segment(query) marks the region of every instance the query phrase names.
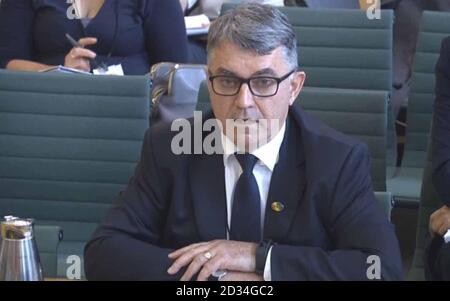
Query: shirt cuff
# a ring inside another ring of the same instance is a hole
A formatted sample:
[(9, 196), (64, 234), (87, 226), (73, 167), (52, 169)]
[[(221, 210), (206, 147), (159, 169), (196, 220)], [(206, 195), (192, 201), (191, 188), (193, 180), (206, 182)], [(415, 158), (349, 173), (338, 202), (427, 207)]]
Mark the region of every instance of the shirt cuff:
[(265, 281), (271, 281), (271, 252), (273, 247), (270, 247), (270, 248), (267, 255), (264, 270), (263, 277)]
[(445, 235), (444, 234), (444, 239), (445, 243), (449, 243), (450, 241), (450, 229), (448, 230), (447, 231)]

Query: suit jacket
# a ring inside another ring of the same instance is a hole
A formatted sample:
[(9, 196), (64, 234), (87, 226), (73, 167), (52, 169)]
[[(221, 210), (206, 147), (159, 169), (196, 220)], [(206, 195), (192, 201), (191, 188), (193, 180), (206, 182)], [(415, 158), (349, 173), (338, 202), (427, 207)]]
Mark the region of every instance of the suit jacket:
[[(288, 126), (272, 176), (266, 208), (263, 236), (277, 243), (272, 249), (271, 266), (272, 280), (302, 280), (367, 279), (367, 271), (371, 263), (370, 255), (378, 255), (381, 263), (381, 278), (386, 279), (401, 279), (402, 273), (398, 243), (392, 226), (374, 197), (369, 173), (370, 163), (367, 146), (335, 131), (296, 107), (290, 107)], [(159, 125), (151, 128), (146, 134), (140, 162), (133, 177), (121, 199), (111, 210), (97, 230), (85, 249), (85, 267), (88, 280), (127, 279), (166, 280), (177, 279), (182, 275), (169, 276), (166, 271), (170, 264), (167, 254), (175, 249), (197, 242), (226, 238), (226, 201), (223, 156), (219, 154), (211, 155), (174, 155), (171, 150), (171, 141), (176, 133), (172, 133), (167, 125)], [(275, 201), (284, 203), (285, 211), (274, 212), (269, 205)]]
[(450, 36), (442, 41), (440, 56), (436, 66), (436, 96), (434, 108), (432, 145), (433, 147), (432, 161), (433, 169), (433, 183), (442, 201), (448, 206), (450, 206), (450, 191), (449, 187), (450, 183)]
[(425, 276), (426, 280), (437, 281), (450, 281), (450, 243), (445, 243), (443, 238), (439, 236), (437, 236), (428, 239), (429, 242), (426, 248), (425, 255)]
[[(442, 41), (439, 60), (436, 65), (436, 97), (434, 107), (432, 138), (432, 170), (432, 176), (433, 184), (440, 198), (445, 205), (450, 206), (450, 103), (450, 36)], [(426, 278), (430, 280), (450, 280), (450, 243), (444, 244), (443, 237), (435, 236), (428, 245), (426, 250), (425, 267)]]

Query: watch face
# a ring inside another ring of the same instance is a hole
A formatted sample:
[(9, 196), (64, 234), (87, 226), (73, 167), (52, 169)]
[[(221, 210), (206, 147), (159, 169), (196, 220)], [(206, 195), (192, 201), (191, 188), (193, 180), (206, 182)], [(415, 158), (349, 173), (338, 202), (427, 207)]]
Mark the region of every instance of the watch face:
[(218, 270), (214, 272), (214, 274), (213, 272), (211, 276), (215, 277), (219, 282), (227, 273), (227, 271), (225, 270)]

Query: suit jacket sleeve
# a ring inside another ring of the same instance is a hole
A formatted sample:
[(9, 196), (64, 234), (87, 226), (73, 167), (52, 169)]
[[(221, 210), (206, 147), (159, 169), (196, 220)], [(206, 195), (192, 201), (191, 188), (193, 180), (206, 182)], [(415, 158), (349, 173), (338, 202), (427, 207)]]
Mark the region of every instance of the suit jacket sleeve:
[(325, 223), (329, 234), (335, 246), (331, 251), (316, 247), (283, 245), (275, 245), (272, 250), (271, 264), (272, 280), (367, 280), (371, 278), (368, 274), (377, 276), (376, 270), (370, 268), (375, 261), (371, 255), (378, 255), (381, 270), (379, 269), (381, 279), (388, 280), (397, 280), (402, 278), (402, 272), (399, 248), (393, 227), (388, 221), (385, 214), (374, 198), (369, 171), (370, 162), (367, 149), (361, 145), (355, 145), (348, 155), (339, 172), (338, 178), (332, 193), (333, 200), (327, 213), (328, 217)]
[(95, 233), (85, 249), (85, 267), (87, 278), (91, 280), (173, 280), (178, 279), (181, 275), (169, 276), (166, 271), (170, 265), (168, 254), (172, 251), (158, 246), (162, 244), (160, 240), (166, 214), (167, 206), (162, 195), (162, 184), (159, 180), (161, 176), (158, 172), (152, 140), (151, 130), (148, 130), (145, 137), (140, 161), (136, 168), (135, 175), (131, 180), (126, 190), (121, 196), (119, 202), (113, 206)]
[(34, 11), (32, 1), (26, 0), (2, 0), (0, 3), (0, 68), (6, 68), (6, 65), (12, 60), (14, 59), (33, 60), (33, 39)]
[(450, 281), (450, 243), (444, 243), (443, 237), (437, 236), (433, 237), (427, 246), (426, 253), (425, 264), (425, 275), (427, 280), (436, 281)]
[(440, 57), (436, 66), (436, 95), (434, 111), (432, 144), (433, 148), (433, 161), (432, 159), (433, 172), (432, 177), (434, 186), (443, 202), (450, 207), (450, 191), (449, 187), (450, 181), (450, 38), (446, 38), (442, 44)]

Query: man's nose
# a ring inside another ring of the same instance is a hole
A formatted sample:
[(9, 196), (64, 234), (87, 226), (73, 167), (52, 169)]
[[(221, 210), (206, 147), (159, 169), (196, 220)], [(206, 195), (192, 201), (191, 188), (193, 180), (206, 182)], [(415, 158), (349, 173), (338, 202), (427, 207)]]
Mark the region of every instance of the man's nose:
[(254, 104), (254, 97), (250, 90), (250, 89), (247, 83), (243, 83), (240, 88), (235, 100), (236, 106), (242, 109), (245, 108), (252, 107)]

